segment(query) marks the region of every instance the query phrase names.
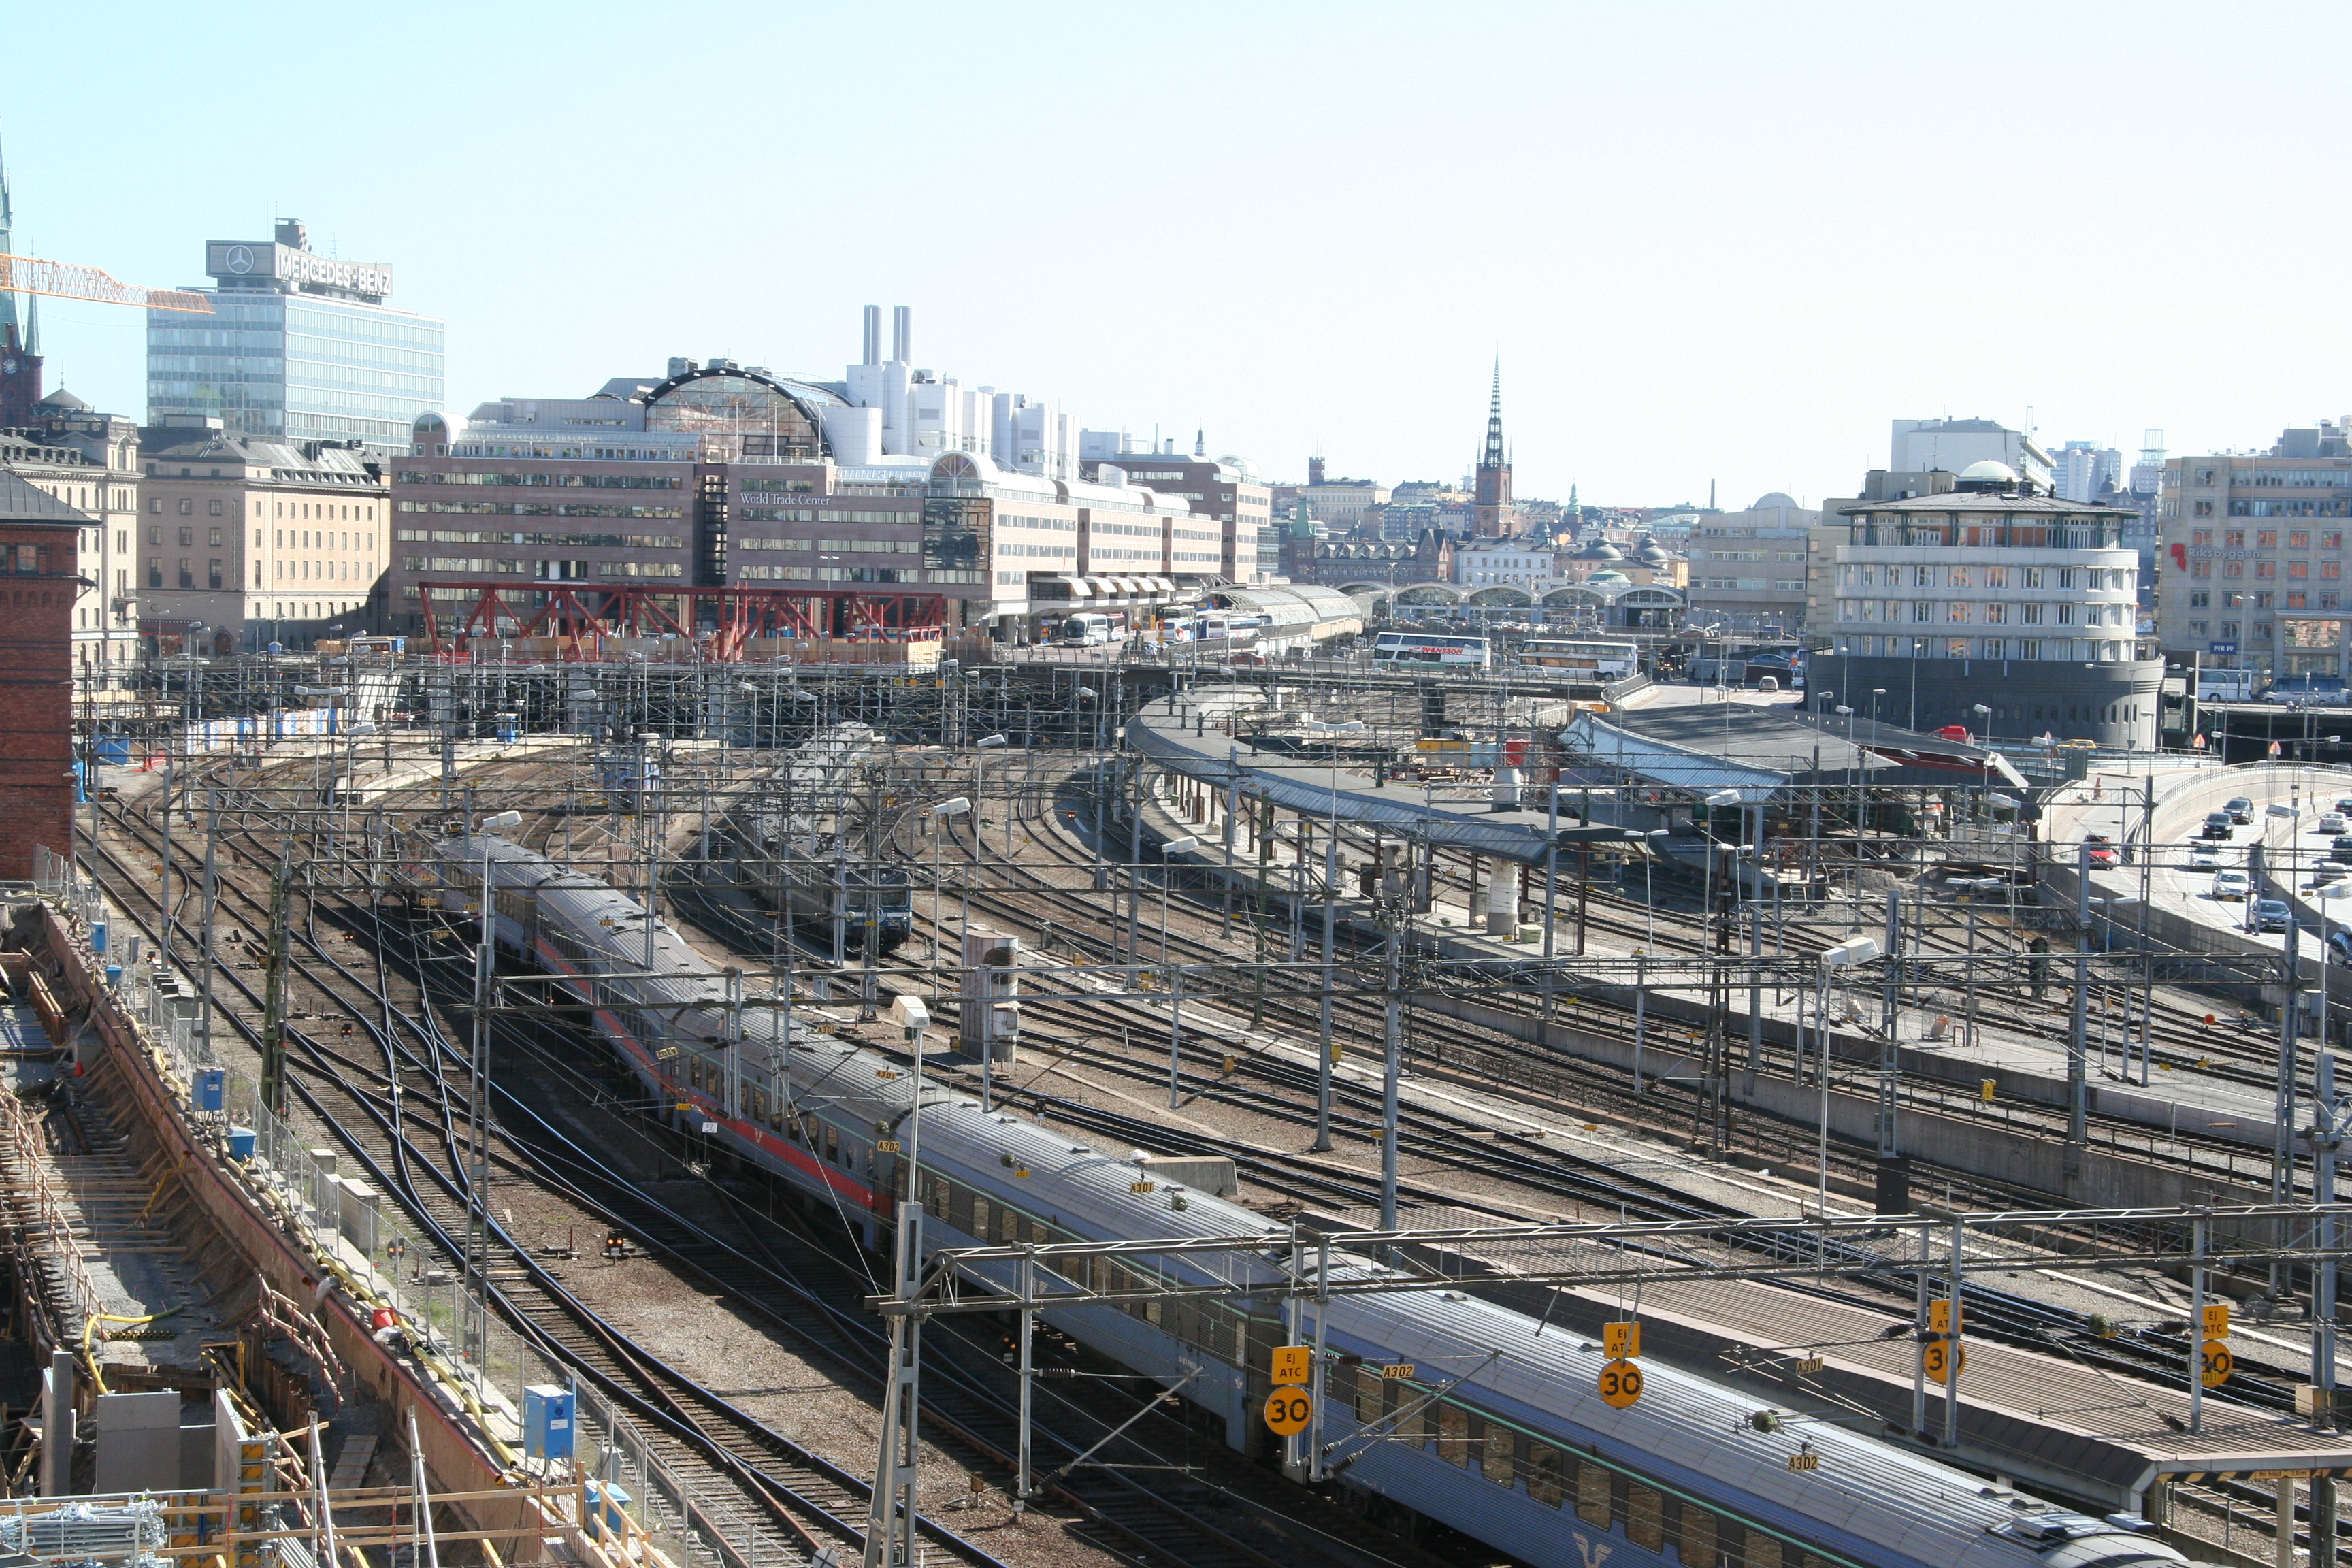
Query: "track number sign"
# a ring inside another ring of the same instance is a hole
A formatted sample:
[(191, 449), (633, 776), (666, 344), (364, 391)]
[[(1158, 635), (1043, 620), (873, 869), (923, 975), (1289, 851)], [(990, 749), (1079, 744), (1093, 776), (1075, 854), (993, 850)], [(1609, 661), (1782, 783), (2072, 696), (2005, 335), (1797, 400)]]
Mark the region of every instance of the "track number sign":
[(1966, 1348), (1948, 1340), (1934, 1340), (1924, 1346), (1924, 1371), (1927, 1379), (1940, 1385), (1946, 1383), (1948, 1369), (1952, 1367), (1956, 1358), (1958, 1370), (1964, 1373), (1966, 1365)]
[(2203, 1386), (2211, 1388), (2222, 1386), (2231, 1377), (2234, 1369), (2234, 1358), (2227, 1342), (2220, 1339), (2209, 1339), (2204, 1341), (2200, 1348), (2200, 1377)]
[(1309, 1423), (1313, 1409), (1312, 1397), (1302, 1388), (1286, 1386), (1275, 1388), (1266, 1400), (1264, 1409), (1265, 1424), (1276, 1436), (1290, 1436), (1305, 1431)]
[(1272, 1350), (1271, 1380), (1275, 1385), (1304, 1385), (1311, 1380), (1312, 1347), (1307, 1345), (1276, 1346)]
[(1641, 1354), (1641, 1325), (1637, 1321), (1604, 1324), (1603, 1351), (1612, 1360), (1639, 1358)]
[(1643, 1374), (1638, 1365), (1629, 1360), (1612, 1359), (1605, 1364), (1599, 1374), (1598, 1390), (1606, 1404), (1616, 1409), (1629, 1408), (1641, 1398), (1643, 1384)]

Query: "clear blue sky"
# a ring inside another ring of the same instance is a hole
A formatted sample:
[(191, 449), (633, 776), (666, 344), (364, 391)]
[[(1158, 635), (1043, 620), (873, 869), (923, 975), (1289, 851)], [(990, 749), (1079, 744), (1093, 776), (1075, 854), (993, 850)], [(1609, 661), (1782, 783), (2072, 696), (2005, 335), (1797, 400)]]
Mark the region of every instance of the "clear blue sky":
[[(2339, 292), (2348, 211), (2334, 183), (2352, 9), (2327, 5), (1631, 4), (755, 5), (415, 5), (279, 9), (261, 23), (186, 5), (15, 11), (0, 126), (23, 248), (157, 286), (199, 281), (205, 238), (265, 237), (274, 214), (303, 217), (320, 248), (395, 267), (395, 303), (448, 321), (452, 405), (504, 395), (582, 395), (608, 376), (716, 354), (831, 378), (856, 353), (862, 304), (912, 305), (919, 365), (1055, 401), (1093, 427), (1165, 428), (1292, 478), (1318, 441), (1336, 472), (1392, 480), (1460, 476), (1477, 449), (1497, 347), (1520, 493), (1635, 502), (1849, 493), (1898, 416), (1979, 415), (2131, 448), (2156, 426), (2176, 451), (2266, 444), (2281, 426), (2352, 409)], [(103, 408), (143, 412), (142, 315), (130, 310), (44, 301), (52, 375)]]

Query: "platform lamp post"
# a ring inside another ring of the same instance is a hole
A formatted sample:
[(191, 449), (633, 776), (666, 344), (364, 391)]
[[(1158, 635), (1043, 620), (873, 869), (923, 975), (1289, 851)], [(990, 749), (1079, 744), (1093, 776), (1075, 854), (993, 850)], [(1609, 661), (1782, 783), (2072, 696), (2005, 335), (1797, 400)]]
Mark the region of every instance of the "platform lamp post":
[(1712, 811), (1718, 807), (1739, 805), (1743, 797), (1738, 789), (1727, 788), (1708, 794), (1702, 800), (1707, 813), (1700, 826), (1705, 859), (1703, 868), (1702, 926), (1707, 945), (1704, 951), (1711, 953), (1714, 948), (1715, 924), (1715, 907), (1712, 886), (1717, 845), (1712, 827)]
[(1171, 870), (1168, 858), (1189, 852), (1198, 847), (1200, 841), (1197, 837), (1189, 836), (1163, 841), (1160, 850), (1162, 862), (1159, 879), (1161, 892), (1161, 938), (1160, 961), (1163, 966), (1168, 963), (1168, 940)]
[[(1000, 732), (982, 737), (973, 742), (977, 752), (983, 754), (975, 757), (974, 801), (979, 807), (984, 809), (985, 789), (984, 777), (985, 752), (1005, 747), (1008, 743), (1007, 737)], [(1008, 788), (1004, 830), (1004, 853), (1009, 862), (1013, 853), (1012, 798)], [(980, 819), (975, 817), (975, 846), (980, 842), (978, 828)]]
[(1992, 711), (1990, 706), (1983, 704), (1974, 704), (1970, 710), (1973, 714), (1979, 716), (1982, 728), (1979, 732), (1983, 737), (1988, 749), (1991, 749), (1990, 716)]
[[(880, 1447), (865, 1545), (864, 1568), (913, 1568), (918, 1512), (919, 1319), (902, 1312), (892, 1317)], [(906, 1195), (898, 1201), (893, 1263), (894, 1294), (903, 1301), (920, 1266), (922, 1207), (919, 1162), (920, 1110), (924, 1088), (922, 1036), (931, 1020), (922, 999), (903, 994), (893, 999), (891, 1020), (904, 1030), (912, 1056), (911, 1089), (902, 1138), (901, 1166), (908, 1173)], [(1021, 1387), (1022, 1489), (1028, 1487), (1029, 1370), (1027, 1353), (1031, 1312), (1022, 1311), (1023, 1378)]]
[[(1819, 1128), (1817, 1150), (1818, 1210), (1821, 1218), (1826, 1222), (1827, 1170), (1829, 1136), (1829, 1100), (1832, 1061), (1829, 1005), (1832, 973), (1872, 962), (1882, 956), (1882, 944), (1877, 937), (1857, 936), (1824, 950), (1819, 960), (1815, 1020), (1818, 1049)], [(1893, 1094), (1890, 1087), (1881, 1094), (1882, 1107), (1892, 1107)], [(1892, 1115), (1891, 1108), (1883, 1113)]]

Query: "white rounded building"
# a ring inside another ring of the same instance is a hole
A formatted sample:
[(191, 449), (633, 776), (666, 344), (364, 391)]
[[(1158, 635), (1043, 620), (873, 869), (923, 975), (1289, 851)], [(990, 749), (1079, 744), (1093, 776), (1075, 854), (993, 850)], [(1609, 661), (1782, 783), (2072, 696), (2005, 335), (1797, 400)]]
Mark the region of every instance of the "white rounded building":
[(1917, 730), (1960, 723), (1976, 734), (2022, 739), (2045, 733), (2121, 747), (2154, 743), (2162, 661), (2141, 657), (2137, 633), (2137, 554), (2122, 539), (2135, 511), (2053, 499), (1996, 460), (1964, 469), (1954, 491), (1849, 506), (1850, 542), (1836, 546), (1832, 650), (1815, 656), (1808, 680), (1817, 700), (1869, 711), (1874, 692), (1879, 717)]

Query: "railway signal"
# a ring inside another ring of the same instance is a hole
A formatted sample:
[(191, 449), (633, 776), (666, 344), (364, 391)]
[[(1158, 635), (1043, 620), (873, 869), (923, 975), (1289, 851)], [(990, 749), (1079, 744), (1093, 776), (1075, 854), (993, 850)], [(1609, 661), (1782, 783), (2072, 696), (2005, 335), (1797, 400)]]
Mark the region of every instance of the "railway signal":
[(1640, 1400), (1643, 1386), (1643, 1376), (1637, 1364), (1629, 1360), (1612, 1359), (1605, 1363), (1599, 1375), (1598, 1391), (1605, 1403), (1614, 1409), (1627, 1409)]
[(1966, 1347), (1958, 1342), (1964, 1327), (1965, 1314), (1950, 1299), (1933, 1300), (1928, 1305), (1927, 1339), (1924, 1347), (1922, 1365), (1924, 1375), (1934, 1384), (1944, 1384), (1951, 1373), (1966, 1372)]
[(1278, 1386), (1270, 1393), (1264, 1408), (1264, 1418), (1268, 1428), (1276, 1435), (1286, 1437), (1295, 1436), (1306, 1430), (1313, 1412), (1313, 1398), (1304, 1388), (1293, 1386)]

